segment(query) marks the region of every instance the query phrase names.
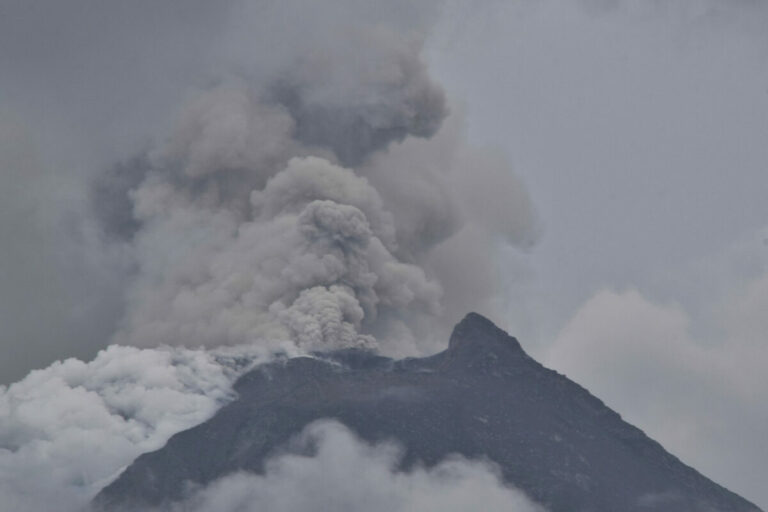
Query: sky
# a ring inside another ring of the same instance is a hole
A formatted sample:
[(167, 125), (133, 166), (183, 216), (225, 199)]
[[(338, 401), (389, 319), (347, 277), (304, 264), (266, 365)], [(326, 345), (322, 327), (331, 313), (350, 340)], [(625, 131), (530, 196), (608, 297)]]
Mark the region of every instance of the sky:
[[(762, 369), (768, 361), (768, 201), (768, 128), (767, 5), (757, 0), (628, 0), (436, 2), (333, 2), (332, 7), (239, 0), (220, 2), (30, 2), (3, 0), (0, 14), (0, 384), (20, 381), (28, 372), (69, 356), (87, 360), (111, 343), (136, 346), (160, 368), (167, 355), (156, 346), (236, 345), (255, 339), (288, 339), (299, 347), (325, 347), (332, 337), (347, 346), (372, 344), (395, 356), (439, 350), (453, 324), (472, 308), (486, 314), (516, 337), (533, 357), (579, 382), (689, 465), (765, 508), (768, 498), (763, 484), (768, 474), (768, 381)], [(171, 431), (161, 421), (113, 459), (115, 468)], [(51, 368), (2, 395), (10, 403), (38, 381), (61, 382), (60, 367)], [(322, 258), (330, 239), (348, 248), (341, 270)], [(216, 381), (205, 407), (226, 396), (219, 371), (205, 367), (205, 382)], [(197, 395), (172, 371), (159, 386)], [(169, 421), (179, 428), (205, 419), (181, 411)], [(69, 402), (80, 377), (64, 377)], [(124, 357), (115, 349), (100, 358)], [(310, 205), (295, 189), (315, 199)]]
[(579, 382), (692, 466), (765, 507), (768, 500), (762, 485), (768, 473), (766, 382), (762, 368), (768, 360), (767, 339), (768, 283), (768, 145), (768, 69), (763, 64), (768, 54), (768, 40), (763, 29), (768, 10), (764, 2), (630, 2), (632, 1), (489, 3), (474, 11), (460, 10), (460, 22), (446, 25), (431, 54), (442, 82), (462, 103), (471, 141), (501, 150), (528, 187), (541, 223), (540, 239), (524, 255), (510, 254), (505, 263), (515, 271), (508, 286), (507, 313), (500, 321), (535, 357)]

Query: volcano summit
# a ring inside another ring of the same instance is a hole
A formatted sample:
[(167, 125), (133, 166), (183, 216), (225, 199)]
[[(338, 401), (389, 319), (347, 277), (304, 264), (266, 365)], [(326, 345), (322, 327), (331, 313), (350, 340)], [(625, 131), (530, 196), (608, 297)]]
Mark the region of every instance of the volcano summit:
[[(236, 472), (260, 474), (268, 470), (267, 460), (291, 448), (291, 440), (316, 421), (328, 418), (341, 423), (367, 443), (396, 442), (402, 449), (399, 470), (435, 466), (450, 456), (485, 461), (496, 467), (504, 483), (522, 490), (532, 499), (553, 512), (604, 511), (759, 511), (753, 504), (713, 482), (686, 465), (577, 384), (536, 362), (525, 353), (518, 342), (480, 315), (470, 313), (455, 327), (447, 350), (430, 357), (393, 360), (357, 348), (306, 357), (299, 357), (265, 364), (244, 375), (235, 386), (239, 397), (205, 423), (173, 436), (164, 448), (141, 456), (96, 497), (95, 503), (103, 510), (171, 509), (194, 489)], [(303, 455), (313, 456), (311, 445)]]

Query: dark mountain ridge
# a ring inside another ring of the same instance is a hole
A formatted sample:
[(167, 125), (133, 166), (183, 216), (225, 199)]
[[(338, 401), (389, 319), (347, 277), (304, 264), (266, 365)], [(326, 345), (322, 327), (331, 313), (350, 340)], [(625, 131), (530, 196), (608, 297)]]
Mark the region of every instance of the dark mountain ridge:
[(577, 384), (532, 360), (515, 340), (479, 314), (470, 313), (455, 327), (447, 350), (430, 357), (394, 360), (359, 350), (348, 350), (311, 357), (300, 357), (262, 365), (242, 377), (234, 386), (240, 396), (205, 423), (173, 436), (163, 449), (140, 456), (120, 477), (100, 493), (94, 502), (100, 510), (132, 510), (155, 506), (164, 507), (182, 498), (190, 483), (203, 485), (238, 470), (263, 472), (265, 461), (310, 423), (321, 418), (337, 419), (369, 443), (395, 439), (404, 449), (403, 467), (419, 463), (430, 467), (452, 454), (489, 460), (498, 465), (502, 478), (554, 512), (605, 511), (760, 511), (755, 505), (704, 477), (672, 455)]

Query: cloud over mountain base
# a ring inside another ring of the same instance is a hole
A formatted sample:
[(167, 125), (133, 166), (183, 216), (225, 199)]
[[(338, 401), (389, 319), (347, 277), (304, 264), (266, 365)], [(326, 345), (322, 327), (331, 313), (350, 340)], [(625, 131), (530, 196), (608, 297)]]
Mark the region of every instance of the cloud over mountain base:
[(174, 507), (172, 512), (256, 512), (265, 511), (296, 512), (351, 512), (363, 509), (369, 512), (464, 512), (470, 510), (483, 510), (489, 512), (544, 512), (542, 508), (533, 503), (521, 492), (503, 484), (492, 465), (459, 457), (446, 460), (431, 469), (417, 467), (407, 471), (399, 471), (400, 453), (396, 444), (370, 445), (360, 440), (343, 425), (332, 421), (319, 421), (308, 426), (292, 445), (292, 450), (269, 461), (264, 475), (240, 473), (225, 477), (192, 494), (187, 501)]

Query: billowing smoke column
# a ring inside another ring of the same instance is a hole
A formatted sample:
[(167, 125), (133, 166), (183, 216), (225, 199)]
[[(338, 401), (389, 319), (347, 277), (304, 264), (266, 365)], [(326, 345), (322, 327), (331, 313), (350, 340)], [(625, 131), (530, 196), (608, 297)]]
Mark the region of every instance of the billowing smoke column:
[[(465, 146), (459, 120), (450, 117), (445, 92), (430, 78), (422, 54), (424, 26), (433, 2), (315, 2), (225, 2), (234, 21), (211, 53), (222, 52), (212, 80), (188, 95), (169, 134), (146, 151), (97, 176), (91, 186), (92, 207), (103, 237), (104, 259), (117, 258), (116, 268), (132, 267), (131, 275), (114, 277), (125, 293), (125, 312), (109, 346), (88, 363), (71, 359), (34, 372), (10, 387), (0, 387), (0, 505), (22, 512), (47, 510), (54, 501), (60, 511), (77, 510), (137, 455), (159, 447), (173, 434), (203, 421), (230, 397), (232, 383), (245, 368), (280, 351), (288, 355), (346, 347), (370, 347), (392, 355), (411, 355), (443, 348), (451, 322), (472, 309), (482, 309), (497, 291), (493, 248), (498, 244), (527, 245), (535, 234), (532, 210), (524, 189), (503, 162)], [(442, 487), (443, 477), (422, 472), (402, 478), (393, 473), (391, 456), (372, 465), (389, 480), (393, 492), (403, 493), (413, 478), (431, 492)], [(469, 465), (467, 486), (476, 480), (507, 498), (492, 472)], [(212, 501), (230, 481), (197, 498)], [(358, 441), (344, 436), (348, 445), (365, 452)]]
[[(364, 346), (402, 355), (426, 350), (413, 342), (433, 329), (444, 309), (440, 299), (447, 290), (454, 303), (468, 302), (475, 307), (492, 293), (488, 252), (494, 238), (519, 243), (528, 241), (533, 230), (527, 197), (508, 169), (497, 166), (463, 148), (456, 128), (430, 142), (448, 114), (444, 92), (428, 77), (419, 42), (387, 24), (364, 24), (320, 36), (293, 36), (291, 50), (257, 72), (228, 76), (186, 103), (170, 136), (151, 151), (101, 177), (94, 189), (95, 204), (109, 238), (129, 247), (138, 269), (128, 291), (128, 310), (114, 342), (137, 346), (177, 345), (210, 346), (290, 339), (305, 351)], [(445, 290), (443, 281), (458, 273), (477, 277), (475, 295), (462, 289)]]

